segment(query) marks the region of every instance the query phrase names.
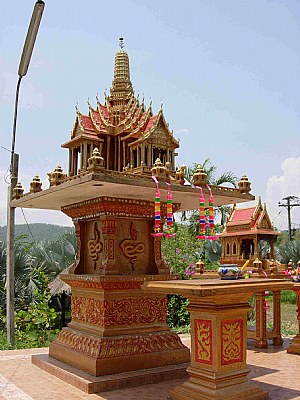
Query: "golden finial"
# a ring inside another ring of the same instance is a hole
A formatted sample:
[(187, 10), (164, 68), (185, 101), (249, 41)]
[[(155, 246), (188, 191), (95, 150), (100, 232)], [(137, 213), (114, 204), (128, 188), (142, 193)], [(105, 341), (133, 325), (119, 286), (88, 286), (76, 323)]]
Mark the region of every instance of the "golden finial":
[(121, 35), (119, 38), (119, 45), (121, 49), (121, 51), (124, 47), (124, 39)]

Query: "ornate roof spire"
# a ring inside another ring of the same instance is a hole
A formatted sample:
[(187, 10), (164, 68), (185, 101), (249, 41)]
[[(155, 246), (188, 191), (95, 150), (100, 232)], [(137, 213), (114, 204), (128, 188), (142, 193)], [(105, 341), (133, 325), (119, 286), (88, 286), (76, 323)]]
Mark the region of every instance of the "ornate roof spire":
[(126, 104), (128, 99), (133, 95), (133, 89), (132, 84), (130, 79), (129, 58), (127, 53), (123, 49), (124, 45), (124, 41), (123, 37), (119, 37), (119, 45), (121, 49), (116, 53), (115, 57), (114, 74), (114, 78), (112, 84), (111, 91), (110, 89), (111, 100), (114, 101), (119, 100), (116, 102), (120, 107), (122, 100), (126, 100), (124, 105)]

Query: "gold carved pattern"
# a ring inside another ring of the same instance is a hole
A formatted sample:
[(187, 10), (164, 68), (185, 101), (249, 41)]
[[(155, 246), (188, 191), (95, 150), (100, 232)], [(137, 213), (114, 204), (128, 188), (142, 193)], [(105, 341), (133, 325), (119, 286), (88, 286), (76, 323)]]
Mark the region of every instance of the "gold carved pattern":
[(102, 230), (103, 234), (114, 234), (116, 230), (116, 221), (114, 220), (103, 220), (102, 223)]
[[(75, 204), (63, 207), (62, 210), (65, 214), (72, 218), (77, 218), (93, 216), (103, 214), (107, 214), (132, 217), (137, 216), (141, 216), (145, 218), (154, 218), (154, 203), (149, 201), (142, 201), (130, 199), (126, 199), (107, 197), (100, 197)], [(161, 205), (161, 211), (162, 215), (166, 215), (166, 203), (162, 202)], [(173, 212), (177, 211), (180, 207), (180, 204), (173, 203)]]
[(94, 237), (88, 241), (88, 253), (94, 262), (94, 269), (96, 269), (96, 264), (99, 259), (100, 255), (100, 254), (103, 250), (103, 245), (101, 241), (100, 240), (100, 233), (98, 228), (97, 227), (97, 223), (95, 223), (94, 228)]
[(111, 282), (105, 281), (79, 281), (66, 278), (64, 278), (64, 282), (68, 283), (72, 288), (93, 289), (99, 289), (113, 291), (117, 291), (137, 289), (141, 289), (141, 287), (143, 283), (143, 281), (132, 281), (130, 282), (126, 281), (122, 282), (112, 281)]
[(130, 232), (131, 239), (125, 239), (120, 242), (120, 248), (123, 254), (130, 262), (132, 266), (132, 270), (134, 271), (134, 265), (136, 262), (140, 254), (144, 253), (145, 249), (145, 245), (143, 242), (139, 242), (137, 241), (138, 237), (138, 232), (134, 227), (134, 223), (132, 222), (131, 221)]
[(161, 258), (161, 240), (160, 238), (156, 238), (155, 241), (155, 260), (160, 260)]
[(114, 259), (115, 257), (115, 243), (114, 239), (109, 239), (108, 242), (108, 258), (110, 259)]
[(93, 337), (83, 334), (78, 335), (70, 331), (66, 328), (59, 334), (55, 341), (55, 343), (74, 350), (77, 352), (88, 355), (94, 358), (96, 357), (103, 358), (124, 357), (134, 355), (151, 353), (155, 352), (170, 351), (184, 348), (184, 345), (182, 344), (178, 335), (173, 332), (149, 334), (147, 336), (137, 335), (133, 335), (124, 337), (110, 338), (109, 339), (103, 338), (96, 339)]
[(77, 248), (76, 253), (76, 260), (80, 261), (81, 247), (81, 241), (80, 230), (80, 226), (79, 222), (75, 222), (74, 225), (75, 225), (75, 229), (76, 245)]
[(243, 319), (237, 319), (235, 320), (227, 320), (221, 322), (221, 364), (224, 365), (240, 362), (243, 360)]
[(114, 301), (104, 301), (92, 298), (78, 297), (72, 297), (72, 318), (77, 320), (96, 325), (104, 326), (121, 325), (128, 325), (144, 323), (165, 322), (167, 311), (167, 298), (155, 299), (147, 298), (125, 299)]
[(212, 320), (194, 320), (195, 328), (195, 358), (196, 362), (199, 362), (208, 364), (212, 364)]

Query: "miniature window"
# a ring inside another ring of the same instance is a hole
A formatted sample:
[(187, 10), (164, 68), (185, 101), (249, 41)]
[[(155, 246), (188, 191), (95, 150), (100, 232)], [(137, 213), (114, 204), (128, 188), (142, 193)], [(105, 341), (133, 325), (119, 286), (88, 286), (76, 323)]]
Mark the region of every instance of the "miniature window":
[(230, 253), (230, 245), (231, 244), (227, 243), (226, 248), (226, 254), (229, 255)]
[(237, 253), (237, 246), (235, 242), (233, 244), (233, 254), (236, 255)]

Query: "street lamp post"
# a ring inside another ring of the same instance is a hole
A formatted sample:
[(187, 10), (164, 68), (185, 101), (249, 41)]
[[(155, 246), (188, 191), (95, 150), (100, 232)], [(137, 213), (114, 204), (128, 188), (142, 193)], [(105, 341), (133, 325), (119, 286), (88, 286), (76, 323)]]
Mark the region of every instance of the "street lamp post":
[(23, 49), (18, 71), (18, 79), (16, 91), (15, 101), (14, 116), (11, 151), (10, 171), (11, 181), (8, 190), (7, 217), (7, 243), (6, 266), (6, 311), (7, 341), (12, 345), (14, 345), (14, 307), (15, 302), (14, 289), (14, 236), (15, 214), (15, 208), (10, 206), (13, 195), (14, 189), (17, 183), (18, 177), (18, 162), (19, 156), (15, 152), (17, 117), (19, 94), (20, 86), (22, 77), (26, 75), (30, 61), (44, 8), (45, 4), (43, 0), (38, 0), (35, 4)]

